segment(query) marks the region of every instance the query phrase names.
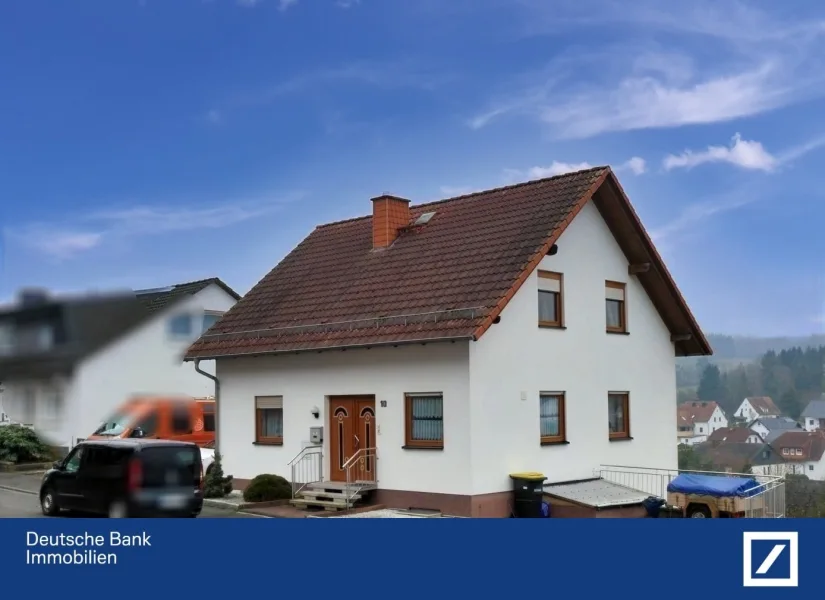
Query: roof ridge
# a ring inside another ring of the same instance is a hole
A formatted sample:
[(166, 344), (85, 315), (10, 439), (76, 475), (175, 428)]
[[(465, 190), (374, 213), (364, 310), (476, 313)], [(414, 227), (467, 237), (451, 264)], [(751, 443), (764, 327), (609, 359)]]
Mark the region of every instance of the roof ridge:
[[(468, 198), (475, 196), (508, 190), (541, 183), (590, 172), (607, 169), (611, 169), (609, 165), (602, 165), (580, 170), (537, 179), (530, 180), (489, 189), (480, 190), (469, 193), (442, 199), (426, 202), (420, 204), (410, 205), (410, 209), (417, 209)], [(316, 229), (320, 229), (351, 222), (372, 218), (372, 214), (359, 216), (327, 223), (316, 226)]]

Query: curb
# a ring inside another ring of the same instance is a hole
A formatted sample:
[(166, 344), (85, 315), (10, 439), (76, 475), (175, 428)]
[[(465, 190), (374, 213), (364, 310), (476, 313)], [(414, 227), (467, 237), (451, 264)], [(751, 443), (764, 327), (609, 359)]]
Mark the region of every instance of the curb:
[(39, 494), (35, 491), (3, 485), (0, 485), (0, 490), (8, 491), (36, 496)]
[(240, 512), (240, 505), (234, 503), (213, 499), (206, 499), (206, 497), (203, 501), (204, 506), (210, 506), (208, 507), (234, 512)]

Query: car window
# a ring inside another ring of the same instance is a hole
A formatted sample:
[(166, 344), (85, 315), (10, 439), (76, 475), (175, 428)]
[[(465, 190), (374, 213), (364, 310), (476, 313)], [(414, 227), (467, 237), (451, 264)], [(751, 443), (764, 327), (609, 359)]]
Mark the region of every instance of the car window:
[(133, 420), (133, 414), (129, 412), (118, 412), (105, 420), (95, 432), (95, 435), (108, 436), (116, 437), (121, 435), (129, 427)]
[(144, 437), (152, 437), (157, 434), (158, 420), (158, 413), (155, 408), (137, 422), (136, 427), (141, 429), (143, 431)]
[(84, 473), (88, 471), (91, 475), (103, 475), (115, 471), (124, 464), (126, 456), (126, 452), (117, 448), (98, 446), (91, 446), (86, 449), (85, 460), (83, 464)]
[(206, 432), (215, 432), (215, 410), (214, 405), (204, 405), (203, 410), (203, 430)]
[(68, 473), (76, 473), (79, 469), (81, 462), (85, 449), (82, 447), (78, 447), (69, 456), (64, 464), (64, 470)]
[(189, 407), (185, 405), (176, 405), (173, 407), (172, 418), (172, 425), (173, 433), (178, 434), (186, 434), (192, 432), (191, 417)]
[(145, 448), (141, 450), (139, 455), (143, 466), (143, 486), (147, 488), (155, 488), (173, 485), (197, 485), (200, 479), (201, 463), (200, 452), (197, 447), (173, 447)]

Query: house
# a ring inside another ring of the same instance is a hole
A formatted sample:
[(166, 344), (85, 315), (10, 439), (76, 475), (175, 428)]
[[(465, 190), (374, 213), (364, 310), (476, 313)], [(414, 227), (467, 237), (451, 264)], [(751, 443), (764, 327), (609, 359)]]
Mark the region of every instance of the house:
[(821, 399), (810, 401), (804, 410), (801, 414), (801, 418), (805, 431), (825, 430), (825, 398)]
[(765, 442), (758, 433), (748, 428), (740, 427), (730, 428), (732, 427), (725, 427), (723, 428), (714, 430), (708, 438), (707, 442), (716, 443), (740, 443), (761, 444)]
[(707, 441), (709, 435), (717, 430), (728, 427), (728, 421), (723, 411), (715, 401), (697, 401), (682, 403), (677, 409), (677, 440), (679, 444), (691, 445)]
[(751, 397), (745, 398), (737, 409), (734, 414), (737, 418), (750, 422), (758, 418), (772, 416), (782, 416), (781, 412), (770, 397), (764, 396), (760, 397)]
[(309, 489), (338, 489), (348, 480), (371, 483), (373, 498), (384, 506), (428, 508), (456, 516), (510, 516), (513, 472), (542, 471), (550, 484), (590, 478), (601, 463), (675, 469), (675, 356), (710, 355), (711, 349), (610, 168), (602, 167), (415, 206), (405, 199), (387, 195), (372, 198), (372, 215), (319, 226), (311, 233), (189, 349), (186, 360), (215, 360), (220, 389), (217, 405), (224, 468), (241, 486), (260, 473), (275, 473), (311, 485)]
[(755, 432), (767, 443), (772, 443), (778, 436), (787, 431), (800, 430), (801, 428), (799, 424), (791, 418), (782, 416), (773, 417), (773, 416), (758, 418), (750, 423), (748, 428)]
[(771, 445), (789, 467), (791, 473), (804, 475), (813, 480), (825, 480), (825, 461), (822, 460), (825, 453), (825, 431), (821, 430), (810, 432), (800, 430), (798, 431), (787, 431), (780, 435)]
[[(40, 291), (23, 291), (17, 304), (4, 308), (0, 314), (0, 379), (3, 385), (3, 410), (13, 422), (33, 425), (45, 440), (57, 447), (72, 447), (77, 441), (90, 435), (128, 396), (138, 393), (184, 394), (197, 397), (214, 395), (214, 385), (181, 360), (186, 348), (240, 297), (219, 279), (215, 278), (144, 291), (67, 297), (54, 297)], [(214, 372), (214, 364), (204, 363), (203, 368)]]
[(779, 454), (769, 444), (728, 441), (720, 442), (709, 441), (692, 447), (699, 464), (712, 471), (736, 473), (749, 473), (780, 476), (784, 475), (786, 470), (784, 462)]

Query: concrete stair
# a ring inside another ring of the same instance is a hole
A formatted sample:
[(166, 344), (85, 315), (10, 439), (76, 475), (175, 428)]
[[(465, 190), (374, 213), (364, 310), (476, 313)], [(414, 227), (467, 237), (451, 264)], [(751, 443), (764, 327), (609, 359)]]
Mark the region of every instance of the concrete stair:
[(347, 496), (349, 495), (351, 506), (363, 500), (367, 493), (377, 487), (373, 482), (357, 482), (349, 485), (349, 494), (347, 494), (347, 483), (333, 482), (315, 482), (307, 485), (291, 503), (295, 507), (303, 509), (314, 508), (332, 512), (336, 512), (347, 509)]

